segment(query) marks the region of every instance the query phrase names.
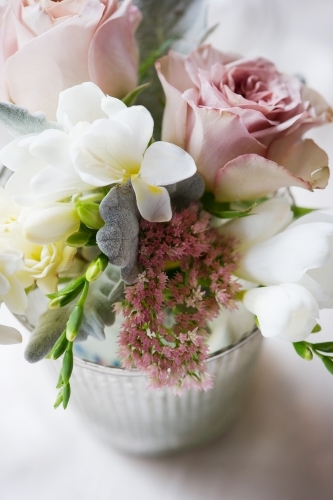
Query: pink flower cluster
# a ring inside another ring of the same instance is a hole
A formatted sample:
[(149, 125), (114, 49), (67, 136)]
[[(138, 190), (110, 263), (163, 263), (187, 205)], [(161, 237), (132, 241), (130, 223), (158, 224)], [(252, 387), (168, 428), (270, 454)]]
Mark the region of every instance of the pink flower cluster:
[(142, 220), (140, 225), (139, 262), (143, 269), (137, 282), (125, 289), (125, 302), (117, 304), (116, 310), (122, 313), (125, 318), (121, 328), (119, 353), (125, 367), (129, 369), (135, 366), (150, 376), (150, 387), (171, 387), (177, 392), (190, 388), (208, 390), (212, 385), (212, 378), (206, 371), (206, 360), (208, 356), (208, 348), (205, 342), (207, 335), (207, 321), (217, 316), (222, 306), (230, 308), (235, 307), (233, 299), (240, 286), (231, 277), (239, 262), (239, 255), (233, 251), (235, 244), (233, 240), (224, 236), (216, 229), (210, 228), (210, 215), (200, 209), (197, 203), (179, 213), (174, 213), (172, 221), (164, 223), (152, 223)]

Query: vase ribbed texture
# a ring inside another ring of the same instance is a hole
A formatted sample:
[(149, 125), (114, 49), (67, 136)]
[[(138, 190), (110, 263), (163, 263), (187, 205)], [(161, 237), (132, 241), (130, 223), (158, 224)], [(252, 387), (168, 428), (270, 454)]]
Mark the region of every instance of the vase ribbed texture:
[[(70, 405), (78, 410), (79, 415), (87, 422), (89, 426), (102, 440), (123, 451), (143, 455), (157, 455), (179, 451), (211, 441), (222, 434), (233, 424), (241, 410), (244, 396), (260, 346), (261, 336), (259, 332), (255, 331), (237, 345), (209, 359), (208, 370), (215, 377), (213, 389), (206, 392), (190, 390), (179, 396), (174, 395), (170, 389), (152, 390), (147, 389), (148, 380), (146, 376), (136, 371), (129, 371), (117, 368), (106, 367), (76, 359), (71, 381), (72, 393)], [(57, 363), (49, 362), (53, 369)]]

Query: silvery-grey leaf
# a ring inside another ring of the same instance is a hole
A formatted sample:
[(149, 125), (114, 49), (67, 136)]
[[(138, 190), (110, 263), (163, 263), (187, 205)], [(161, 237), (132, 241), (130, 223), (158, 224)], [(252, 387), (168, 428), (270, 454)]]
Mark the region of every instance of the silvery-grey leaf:
[[(109, 297), (112, 290), (118, 282), (120, 277), (120, 272), (107, 269), (96, 282), (90, 284), (88, 296), (85, 304), (83, 320), (76, 341), (84, 341), (90, 335), (101, 341), (105, 338), (104, 329), (105, 325), (112, 325), (115, 319), (115, 314), (112, 309), (112, 305), (116, 300), (111, 301)], [(57, 340), (65, 329), (69, 317), (78, 299), (64, 307), (57, 309), (48, 309), (39, 316), (38, 322), (32, 333), (25, 351), (25, 357), (30, 363), (34, 363), (44, 358), (50, 351)], [(118, 292), (117, 300), (122, 300)]]
[(132, 284), (135, 280), (138, 274), (137, 263), (137, 257), (139, 226), (139, 214), (136, 201), (135, 193), (129, 180), (126, 184), (114, 186), (100, 204), (100, 214), (106, 224), (98, 231), (96, 238), (97, 243), (102, 252), (108, 257), (111, 264), (118, 266), (122, 269), (122, 277), (127, 284)]
[[(141, 61), (145, 61), (152, 53), (161, 47), (164, 42), (175, 38), (175, 40), (171, 47), (179, 52), (188, 53), (198, 44), (205, 30), (206, 24), (206, 18), (207, 0), (134, 0), (134, 4), (138, 6), (143, 14), (143, 19), (140, 24), (137, 34)], [(144, 105), (151, 113), (154, 119), (155, 126), (154, 131), (154, 136), (158, 140), (161, 134), (160, 125), (162, 122), (164, 94), (156, 73), (154, 66), (152, 65), (144, 81), (151, 81), (151, 86), (142, 93), (135, 103)]]
[(0, 102), (0, 123), (12, 134), (16, 137), (27, 134), (34, 133), (39, 133), (47, 129), (61, 129), (60, 125), (54, 122), (48, 121), (44, 113), (38, 112), (31, 114), (29, 112), (26, 108), (7, 102)]
[(185, 208), (189, 206), (191, 202), (195, 202), (200, 200), (203, 195), (205, 190), (205, 186), (204, 181), (200, 175), (197, 173), (191, 177), (172, 185), (166, 187), (170, 195), (171, 201), (172, 206), (179, 210)]

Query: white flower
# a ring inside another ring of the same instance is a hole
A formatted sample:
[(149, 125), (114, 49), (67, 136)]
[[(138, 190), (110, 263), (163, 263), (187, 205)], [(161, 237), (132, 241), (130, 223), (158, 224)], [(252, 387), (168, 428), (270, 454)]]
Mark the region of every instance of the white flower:
[(20, 218), (23, 226), (25, 237), (30, 241), (41, 245), (45, 245), (56, 242), (66, 240), (68, 236), (79, 230), (80, 220), (74, 203), (54, 203), (52, 204), (34, 208), (25, 211)]
[(23, 314), (27, 306), (27, 300), (25, 291), (23, 286), (15, 275), (19, 270), (23, 268), (23, 254), (19, 251), (7, 248), (0, 248), (0, 303), (4, 302), (9, 309), (15, 314)]
[(14, 173), (7, 183), (6, 190), (18, 203), (27, 206), (41, 205), (63, 200), (78, 193), (98, 187), (126, 181), (131, 178), (140, 214), (149, 221), (165, 221), (171, 218), (170, 196), (164, 186), (178, 182), (195, 174), (196, 168), (194, 161), (186, 152), (177, 146), (163, 142), (157, 142), (148, 147), (153, 133), (153, 120), (149, 112), (142, 106), (126, 107), (122, 101), (105, 95), (95, 84), (88, 82), (63, 91), (60, 95), (57, 113), (57, 119), (63, 130), (49, 129), (37, 134), (31, 134), (18, 138), (3, 148), (0, 154), (0, 160)]
[[(222, 227), (221, 231), (237, 237), (240, 243), (239, 248), (243, 256), (236, 274), (241, 278), (266, 287), (246, 292), (243, 303), (252, 312), (258, 315), (261, 328), (267, 336), (278, 335), (284, 338), (304, 338), (311, 333), (317, 313), (318, 308), (333, 307), (333, 217), (318, 213), (308, 214), (288, 226), (291, 216), (291, 212), (288, 202), (280, 197), (264, 202), (255, 209), (252, 216), (231, 222)], [(296, 318), (302, 310), (304, 323)], [(270, 312), (267, 304), (271, 301)]]
[(177, 146), (164, 142), (155, 142), (147, 148), (153, 133), (153, 119), (147, 109), (141, 106), (135, 106), (128, 108), (120, 101), (110, 97), (104, 104), (104, 109), (109, 113), (109, 119), (98, 119), (80, 136), (71, 144), (71, 157), (78, 173), (83, 181), (93, 186), (104, 186), (125, 181), (130, 178), (135, 192), (139, 211), (146, 220), (157, 222), (170, 220), (172, 215), (169, 194), (163, 186), (176, 183), (193, 175), (196, 171), (195, 163), (188, 153)]
[(316, 324), (319, 317), (319, 308), (317, 302), (312, 294), (302, 286), (295, 284), (286, 283), (276, 286), (271, 286), (251, 289), (245, 293), (243, 303), (247, 309), (257, 316), (260, 329), (263, 335), (267, 337), (279, 336), (281, 338), (294, 342), (303, 340), (309, 335)]
[(0, 345), (7, 345), (21, 343), (22, 341), (22, 337), (19, 331), (15, 328), (3, 325), (0, 325)]

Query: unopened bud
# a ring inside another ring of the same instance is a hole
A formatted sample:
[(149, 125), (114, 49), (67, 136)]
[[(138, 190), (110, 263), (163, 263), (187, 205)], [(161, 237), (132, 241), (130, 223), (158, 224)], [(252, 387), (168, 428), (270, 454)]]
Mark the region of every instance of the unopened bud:
[(77, 304), (74, 308), (71, 314), (67, 323), (66, 330), (66, 336), (67, 340), (71, 342), (75, 339), (79, 332), (80, 327), (82, 322), (84, 309), (82, 305)]
[(91, 282), (96, 281), (106, 268), (108, 264), (109, 261), (107, 256), (103, 254), (102, 254), (98, 257), (93, 261), (92, 261), (87, 270), (85, 276), (87, 281)]
[(91, 202), (79, 202), (76, 206), (77, 212), (81, 221), (89, 228), (95, 229), (97, 230), (101, 229), (104, 225), (104, 221), (101, 216), (99, 210), (99, 205), (95, 203)]

